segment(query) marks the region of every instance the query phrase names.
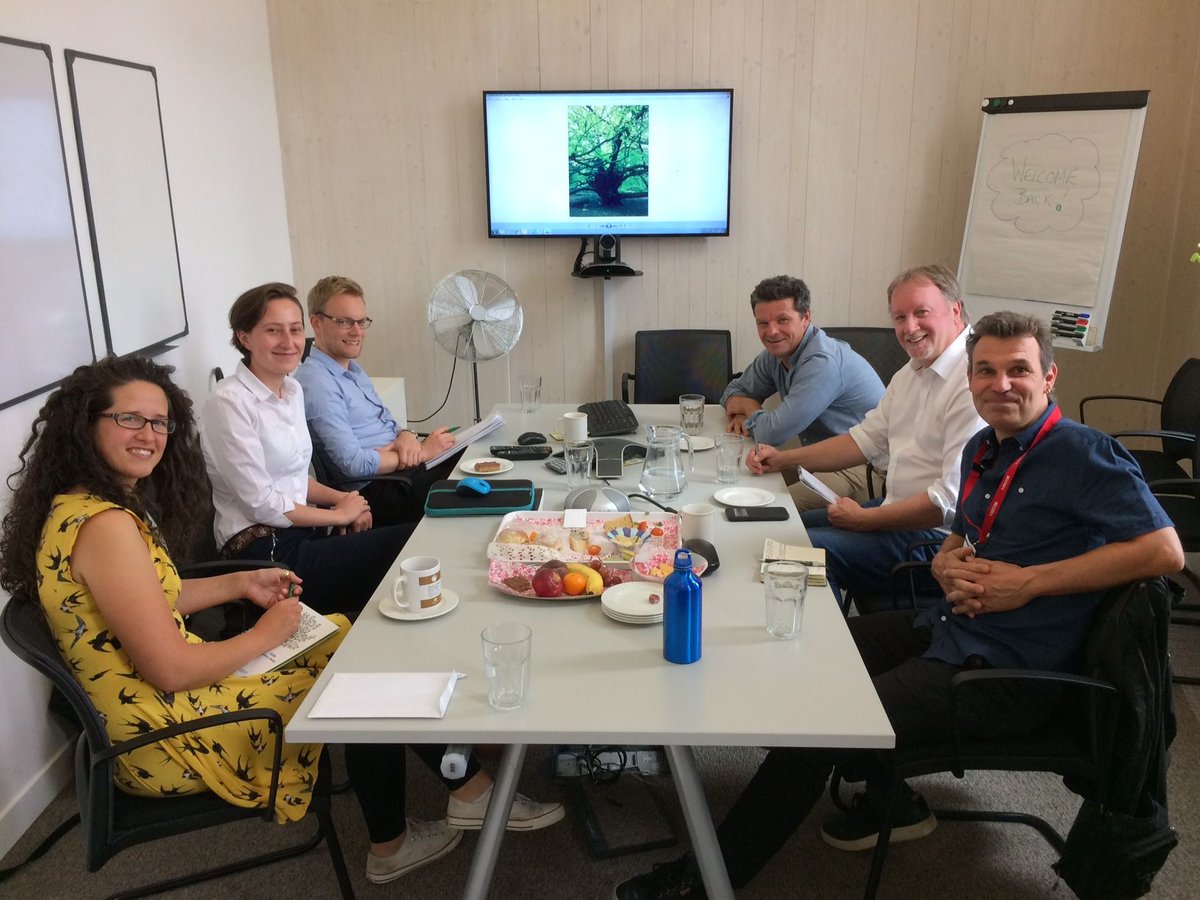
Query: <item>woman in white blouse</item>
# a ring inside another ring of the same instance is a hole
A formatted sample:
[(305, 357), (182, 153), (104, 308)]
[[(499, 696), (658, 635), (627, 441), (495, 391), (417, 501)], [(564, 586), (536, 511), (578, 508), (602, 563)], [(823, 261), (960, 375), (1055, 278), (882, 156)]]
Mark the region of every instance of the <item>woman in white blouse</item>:
[[(204, 409), (201, 443), (213, 491), (216, 514), (214, 529), (223, 556), (274, 560), (289, 565), (302, 580), (304, 602), (323, 613), (340, 612), (356, 617), (413, 531), (413, 524), (373, 528), (368, 502), (356, 491), (343, 492), (321, 484), (307, 475), (312, 448), (305, 418), (302, 387), (291, 375), (300, 362), (305, 340), (302, 309), (291, 285), (271, 283), (248, 290), (235, 301), (229, 313), (233, 344), (243, 356), (234, 374), (220, 382)], [(440, 775), (443, 745), (411, 745), (415, 753), (451, 792), (445, 819), (435, 822), (405, 821), (403, 746), (346, 745), (346, 763), (372, 842), (367, 861), (367, 880), (385, 883), (444, 855), (457, 846), (463, 830), (480, 829), (491, 796), (492, 780), (472, 754), (464, 776), (453, 780)], [(531, 831), (547, 827), (564, 817), (560, 803), (541, 803), (517, 793), (508, 819), (507, 830)]]
[(345, 492), (323, 485), (308, 475), (312, 446), (305, 418), (302, 387), (291, 375), (301, 361), (305, 340), (303, 312), (292, 286), (272, 282), (246, 291), (234, 303), (229, 314), (233, 344), (243, 357), (233, 374), (219, 383), (205, 406), (202, 422), (202, 448), (214, 495), (216, 543), (225, 558), (271, 559), (289, 565), (303, 581), (305, 602), (322, 613), (342, 612), (353, 619), (369, 599), (415, 527), (410, 524), (373, 529), (369, 503), (356, 491)]

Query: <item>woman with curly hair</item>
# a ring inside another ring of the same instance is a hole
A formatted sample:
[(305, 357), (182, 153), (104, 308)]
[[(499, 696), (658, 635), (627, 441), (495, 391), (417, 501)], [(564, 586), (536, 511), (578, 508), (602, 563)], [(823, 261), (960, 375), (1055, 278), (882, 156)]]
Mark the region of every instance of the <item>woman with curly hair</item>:
[[(141, 358), (106, 359), (78, 369), (47, 399), (20, 454), (21, 466), (8, 480), (14, 494), (0, 533), (0, 584), (14, 595), (10, 602), (39, 602), (62, 657), (101, 714), (113, 743), (230, 705), (272, 707), (288, 722), (349, 627), (348, 620), (334, 615), (339, 632), (285, 670), (249, 676), (235, 674), (242, 666), (288, 638), (298, 626), (300, 578), (281, 567), (182, 581), (169, 553), (172, 546), (191, 541), (207, 487), (190, 400), (170, 379), (171, 369)], [(219, 725), (134, 750), (117, 758), (117, 786), (133, 795), (156, 796), (212, 791), (230, 803), (247, 807), (266, 805), (272, 760), (259, 722)], [(377, 883), (391, 880), (451, 851), (462, 835), (446, 822), (408, 822), (405, 817), (405, 748), (401, 745), (348, 745), (345, 760), (371, 839), (366, 876)], [(275, 814), (280, 822), (302, 818), (311, 796), (320, 746), (285, 744)], [(259, 621), (245, 633), (209, 643), (188, 631), (183, 616), (236, 598), (247, 598), (265, 609)], [(464, 778), (445, 781), (458, 814), (483, 817), (492, 781), (472, 757)], [(436, 771), (444, 748), (424, 744), (413, 750)], [(541, 827), (560, 806), (543, 804)], [(515, 802), (513, 818), (528, 810)]]
[[(169, 378), (170, 369), (141, 358), (126, 358), (80, 367), (50, 396), (20, 454), (21, 467), (8, 479), (14, 493), (0, 539), (0, 581), (17, 602), (39, 599), (60, 653), (103, 717), (114, 743), (228, 705), (240, 694), (254, 706), (269, 705), (288, 719), (341, 639), (338, 634), (295, 668), (268, 676), (236, 676), (235, 671), (293, 634), (301, 617), (292, 574), (280, 568), (181, 581), (169, 548), (189, 544), (195, 533), (197, 518), (187, 513), (205, 505), (201, 454), (190, 400)], [(261, 722), (228, 724), (135, 750), (117, 758), (116, 780), (122, 789), (138, 795), (183, 794), (212, 789), (230, 803), (246, 806), (264, 803), (270, 783), (269, 756), (259, 763)], [(226, 641), (205, 642), (187, 631), (183, 616), (242, 596), (265, 608), (260, 620), (246, 632)], [(306, 809), (318, 753), (304, 745), (287, 747), (275, 813), (280, 822), (301, 817)], [(241, 768), (225, 764), (218, 753), (191, 753), (190, 741), (221, 747), (225, 758), (256, 761)], [(288, 690), (265, 690), (269, 677)]]

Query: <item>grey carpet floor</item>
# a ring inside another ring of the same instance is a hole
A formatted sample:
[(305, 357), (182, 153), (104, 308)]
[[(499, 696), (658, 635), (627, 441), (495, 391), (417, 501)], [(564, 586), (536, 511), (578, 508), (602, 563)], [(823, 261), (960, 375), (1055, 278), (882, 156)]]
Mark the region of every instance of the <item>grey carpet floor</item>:
[[(1069, 898), (1074, 895), (1050, 870), (1057, 854), (1033, 831), (1022, 826), (945, 822), (928, 838), (891, 848), (880, 897), (888, 898)], [(126, 887), (244, 854), (248, 848), (264, 849), (294, 841), (308, 823), (284, 827), (251, 822), (134, 848), (116, 857), (96, 874), (83, 871), (80, 830), (73, 830), (46, 855), (0, 887), (2, 897), (101, 897)], [(676, 848), (605, 859), (592, 859), (579, 817), (570, 814), (561, 824), (537, 833), (508, 835), (502, 847), (490, 897), (559, 900), (609, 898), (616, 883), (680, 852)], [(869, 854), (843, 854), (822, 844), (817, 829), (831, 805), (826, 798), (776, 857), (739, 897), (748, 900), (775, 898), (850, 898), (861, 896), (869, 865)], [(1200, 890), (1200, 687), (1176, 688), (1179, 733), (1173, 748), (1170, 776), (1171, 818), (1182, 840), (1155, 881), (1154, 898), (1192, 898)], [(1017, 808), (1044, 816), (1065, 834), (1079, 803), (1054, 776), (970, 772), (964, 780), (939, 775), (916, 782), (935, 807)], [(478, 836), (470, 832), (450, 856), (385, 886), (370, 885), (363, 876), (367, 838), (352, 794), (333, 798), (337, 827), (358, 897), (440, 900), (459, 896)], [(337, 897), (337, 886), (323, 845), (306, 856), (172, 894), (179, 898)], [(626, 775), (613, 787), (588, 787), (612, 843), (662, 832), (668, 827), (650, 800), (667, 810), (677, 835), (684, 836), (669, 776), (635, 780)], [(762, 752), (748, 749), (702, 748), (698, 754), (710, 808), (718, 821), (754, 770)], [(445, 795), (437, 781), (413, 758), (409, 768), (410, 816), (433, 819), (445, 815)], [(569, 799), (565, 787), (548, 776), (546, 751), (530, 747), (519, 789), (540, 799)], [(69, 788), (45, 811), (0, 866), (20, 860), (74, 808), (74, 792)], [(1176, 671), (1200, 674), (1200, 628), (1173, 627), (1172, 642)]]
[[(892, 847), (880, 896), (902, 898), (1067, 898), (1074, 896), (1049, 868), (1057, 856), (1032, 830), (1021, 826), (945, 822), (928, 839)], [(50, 853), (0, 887), (0, 896), (97, 897), (154, 878), (175, 874), (191, 863), (211, 864), (254, 848), (266, 848), (293, 840), (307, 824), (282, 827), (245, 823), (128, 850), (93, 875), (83, 871), (78, 828), (62, 839)], [(663, 850), (599, 860), (589, 857), (583, 828), (572, 814), (560, 824), (540, 832), (505, 838), (491, 894), (495, 898), (608, 898), (616, 882), (678, 852)], [(861, 895), (870, 862), (867, 854), (842, 854), (823, 845), (816, 830), (821, 817), (832, 808), (825, 799), (782, 851), (739, 897), (749, 900), (772, 898), (849, 898)], [(1178, 689), (1180, 731), (1175, 744), (1170, 775), (1171, 815), (1182, 841), (1156, 880), (1153, 896), (1167, 898), (1195, 897), (1200, 874), (1200, 688)], [(1040, 814), (1064, 831), (1072, 820), (1078, 801), (1052, 776), (970, 772), (964, 780), (935, 775), (918, 783), (933, 805), (1016, 808)], [(334, 799), (337, 826), (358, 897), (429, 900), (459, 896), (477, 837), (469, 833), (453, 855), (386, 886), (369, 885), (362, 874), (366, 837), (353, 796), (343, 793)], [(172, 894), (180, 898), (335, 897), (338, 890), (323, 846), (303, 857)], [(625, 837), (622, 826), (643, 833), (661, 831), (658, 814), (646, 799), (656, 794), (670, 811), (676, 808), (669, 777), (648, 778), (639, 783), (627, 776), (614, 788), (589, 788), (613, 844)], [(751, 775), (760, 755), (757, 751), (705, 747), (699, 755), (711, 811), (719, 818)], [(410, 816), (436, 818), (444, 814), (445, 796), (436, 780), (414, 760), (410, 768)], [(69, 789), (50, 806), (3, 862), (19, 860), (75, 806)], [(567, 797), (564, 788), (545, 774), (546, 755), (531, 747), (520, 789), (538, 798)]]

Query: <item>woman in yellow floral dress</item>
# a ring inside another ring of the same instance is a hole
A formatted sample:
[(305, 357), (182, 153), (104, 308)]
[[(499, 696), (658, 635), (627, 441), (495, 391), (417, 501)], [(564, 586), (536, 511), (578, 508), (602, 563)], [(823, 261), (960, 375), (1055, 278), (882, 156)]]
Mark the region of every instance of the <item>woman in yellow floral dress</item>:
[[(25, 465), (2, 535), (4, 585), (20, 596), (38, 597), (60, 652), (103, 717), (113, 743), (162, 727), (228, 709), (270, 707), (288, 721), (349, 627), (339, 616), (340, 631), (289, 670), (245, 677), (231, 673), (293, 634), (299, 621), (298, 578), (284, 569), (258, 570), (182, 582), (168, 548), (191, 546), (201, 516), (164, 515), (149, 506), (187, 510), (203, 509), (206, 484), (193, 473), (203, 470), (188, 399), (167, 377), (168, 370), (144, 359), (110, 360), (77, 371), (49, 400), (22, 455)], [(262, 720), (224, 724), (144, 747), (117, 758), (117, 782), (125, 791), (141, 795), (179, 795), (211, 790), (233, 805), (264, 806), (269, 790), (272, 740)], [(279, 821), (299, 819), (306, 813), (321, 746), (285, 744), (275, 812)], [(265, 610), (253, 628), (227, 641), (205, 642), (187, 631), (183, 616), (236, 598), (248, 598)]]
[[(9, 480), (14, 494), (0, 530), (0, 584), (14, 596), (10, 602), (40, 602), (61, 654), (105, 720), (112, 742), (225, 709), (271, 707), (288, 722), (350, 625), (335, 615), (340, 630), (287, 670), (252, 676), (234, 674), (244, 665), (291, 636), (299, 625), (301, 578), (277, 568), (182, 581), (171, 557), (172, 548), (191, 548), (205, 525), (208, 486), (190, 399), (169, 379), (171, 369), (141, 358), (106, 359), (78, 369), (47, 399), (20, 454), (21, 466)], [(371, 837), (366, 877), (373, 882), (387, 882), (448, 853), (459, 843), (463, 828), (479, 827), (491, 793), (491, 779), (471, 756), (465, 777), (445, 780), (456, 822), (416, 822), (405, 818), (405, 747), (401, 745), (347, 745), (345, 763)], [(226, 724), (168, 739), (119, 757), (117, 780), (122, 790), (139, 795), (175, 795), (210, 790), (232, 804), (260, 808), (268, 802), (272, 741), (261, 721)], [(275, 815), (280, 822), (302, 818), (311, 797), (320, 745), (285, 745)], [(187, 631), (184, 616), (236, 598), (247, 598), (265, 610), (252, 628), (228, 640), (207, 642)], [(559, 804), (538, 804), (518, 795), (508, 825), (521, 831), (545, 827), (563, 816)], [(436, 772), (444, 748), (418, 744), (412, 750)]]

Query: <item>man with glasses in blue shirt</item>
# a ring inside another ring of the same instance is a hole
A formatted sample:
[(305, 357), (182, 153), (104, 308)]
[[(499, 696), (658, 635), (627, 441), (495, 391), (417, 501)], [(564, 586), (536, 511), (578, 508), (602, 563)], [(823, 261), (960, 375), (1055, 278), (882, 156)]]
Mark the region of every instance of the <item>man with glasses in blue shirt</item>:
[[(435, 429), (423, 441), (396, 421), (357, 361), (372, 320), (367, 316), (363, 290), (355, 280), (341, 276), (328, 276), (318, 281), (308, 294), (307, 305), (314, 336), (313, 350), (294, 375), (303, 387), (305, 411), (315, 450), (335, 482), (352, 482), (341, 486), (358, 490), (369, 502), (377, 526), (419, 519), (428, 487), (454, 465), (453, 459), (431, 472), (424, 469), (425, 463), (453, 445), (454, 439), (445, 426)], [(402, 490), (395, 482), (366, 480), (397, 471), (410, 476), (415, 486), (412, 491)]]

